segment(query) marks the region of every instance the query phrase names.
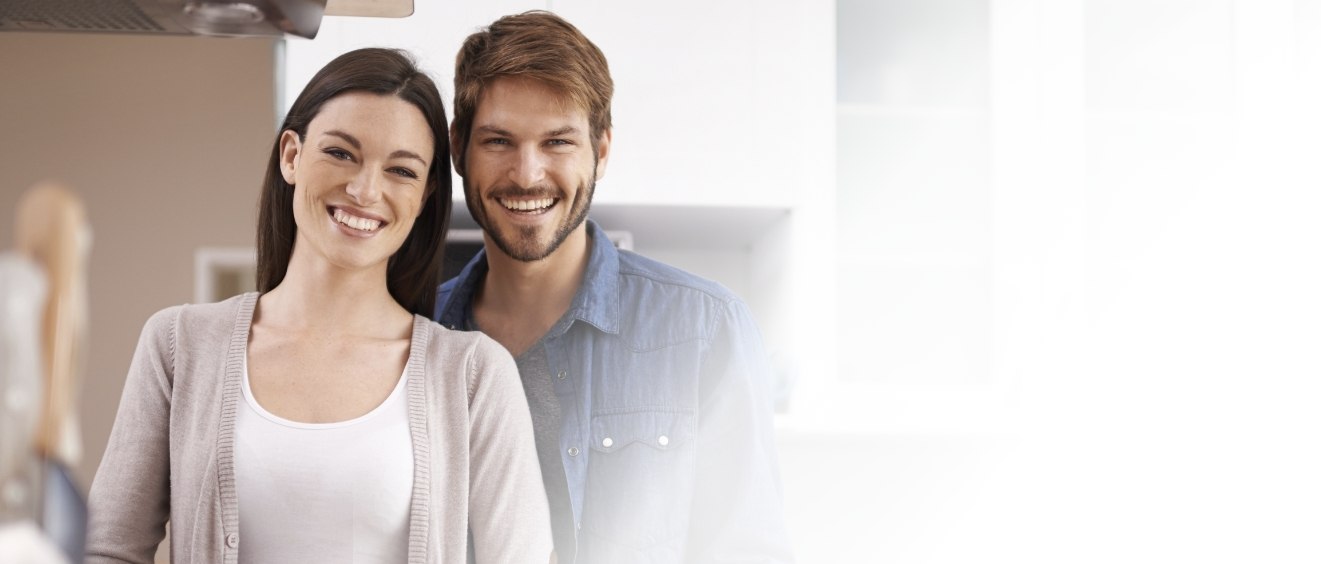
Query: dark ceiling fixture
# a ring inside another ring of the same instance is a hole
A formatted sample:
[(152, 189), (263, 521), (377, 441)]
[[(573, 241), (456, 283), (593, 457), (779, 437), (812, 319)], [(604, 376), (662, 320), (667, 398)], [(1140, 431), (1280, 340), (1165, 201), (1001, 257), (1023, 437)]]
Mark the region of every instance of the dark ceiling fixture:
[(413, 14), (413, 0), (0, 0), (0, 31), (29, 31), (224, 36), (278, 36), (291, 35), (310, 39), (316, 36), (324, 15), (402, 18)]

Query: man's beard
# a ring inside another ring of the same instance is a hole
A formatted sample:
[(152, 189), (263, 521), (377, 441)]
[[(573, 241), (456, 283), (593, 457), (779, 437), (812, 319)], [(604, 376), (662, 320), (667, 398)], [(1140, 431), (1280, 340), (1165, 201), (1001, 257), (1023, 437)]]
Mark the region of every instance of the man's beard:
[[(515, 226), (511, 232), (507, 232), (488, 219), (484, 209), (489, 199), (472, 193), (468, 179), (464, 179), (466, 202), (471, 215), (500, 250), (509, 257), (522, 262), (533, 262), (545, 259), (557, 250), (570, 234), (586, 220), (595, 189), (596, 177), (594, 167), (591, 179), (577, 190), (565, 221), (557, 228), (548, 244), (541, 246), (537, 236), (540, 229), (532, 226)], [(503, 189), (498, 191), (507, 194), (547, 193), (547, 190), (531, 191), (519, 191), (515, 189)], [(555, 205), (565, 205), (564, 199), (557, 196), (558, 201)]]

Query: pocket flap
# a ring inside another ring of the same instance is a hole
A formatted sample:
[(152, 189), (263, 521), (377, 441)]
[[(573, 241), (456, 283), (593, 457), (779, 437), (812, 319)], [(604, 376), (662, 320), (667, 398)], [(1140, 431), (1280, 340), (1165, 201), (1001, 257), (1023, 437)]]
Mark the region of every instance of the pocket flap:
[(592, 420), (592, 449), (602, 452), (611, 452), (635, 443), (644, 444), (659, 450), (665, 450), (678, 447), (690, 440), (695, 433), (695, 416), (690, 410), (654, 410), (650, 409), (595, 415)]

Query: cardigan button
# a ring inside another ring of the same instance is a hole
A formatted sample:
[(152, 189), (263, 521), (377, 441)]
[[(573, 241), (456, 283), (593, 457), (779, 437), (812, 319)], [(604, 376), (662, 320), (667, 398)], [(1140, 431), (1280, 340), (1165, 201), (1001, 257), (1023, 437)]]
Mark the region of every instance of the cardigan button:
[(225, 541), (226, 545), (232, 549), (237, 548), (239, 539), (237, 533), (231, 533), (226, 536)]

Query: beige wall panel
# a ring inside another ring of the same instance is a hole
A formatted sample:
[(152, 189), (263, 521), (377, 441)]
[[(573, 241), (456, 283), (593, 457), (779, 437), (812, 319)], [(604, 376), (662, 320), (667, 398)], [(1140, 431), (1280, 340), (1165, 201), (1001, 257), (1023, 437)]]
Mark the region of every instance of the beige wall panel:
[(0, 250), (11, 247), (14, 203), (25, 188), (44, 178), (65, 181), (86, 200), (94, 236), (90, 268), (90, 339), (82, 397), (82, 426), (86, 454), (74, 473), (84, 489), (88, 487), (103, 452), (122, 391), (125, 376), (143, 321), (158, 309), (192, 300), (194, 249), (200, 246), (253, 245), (259, 184), (275, 128), (275, 43), (268, 39), (227, 39), (77, 34), (36, 34), (0, 33)]

